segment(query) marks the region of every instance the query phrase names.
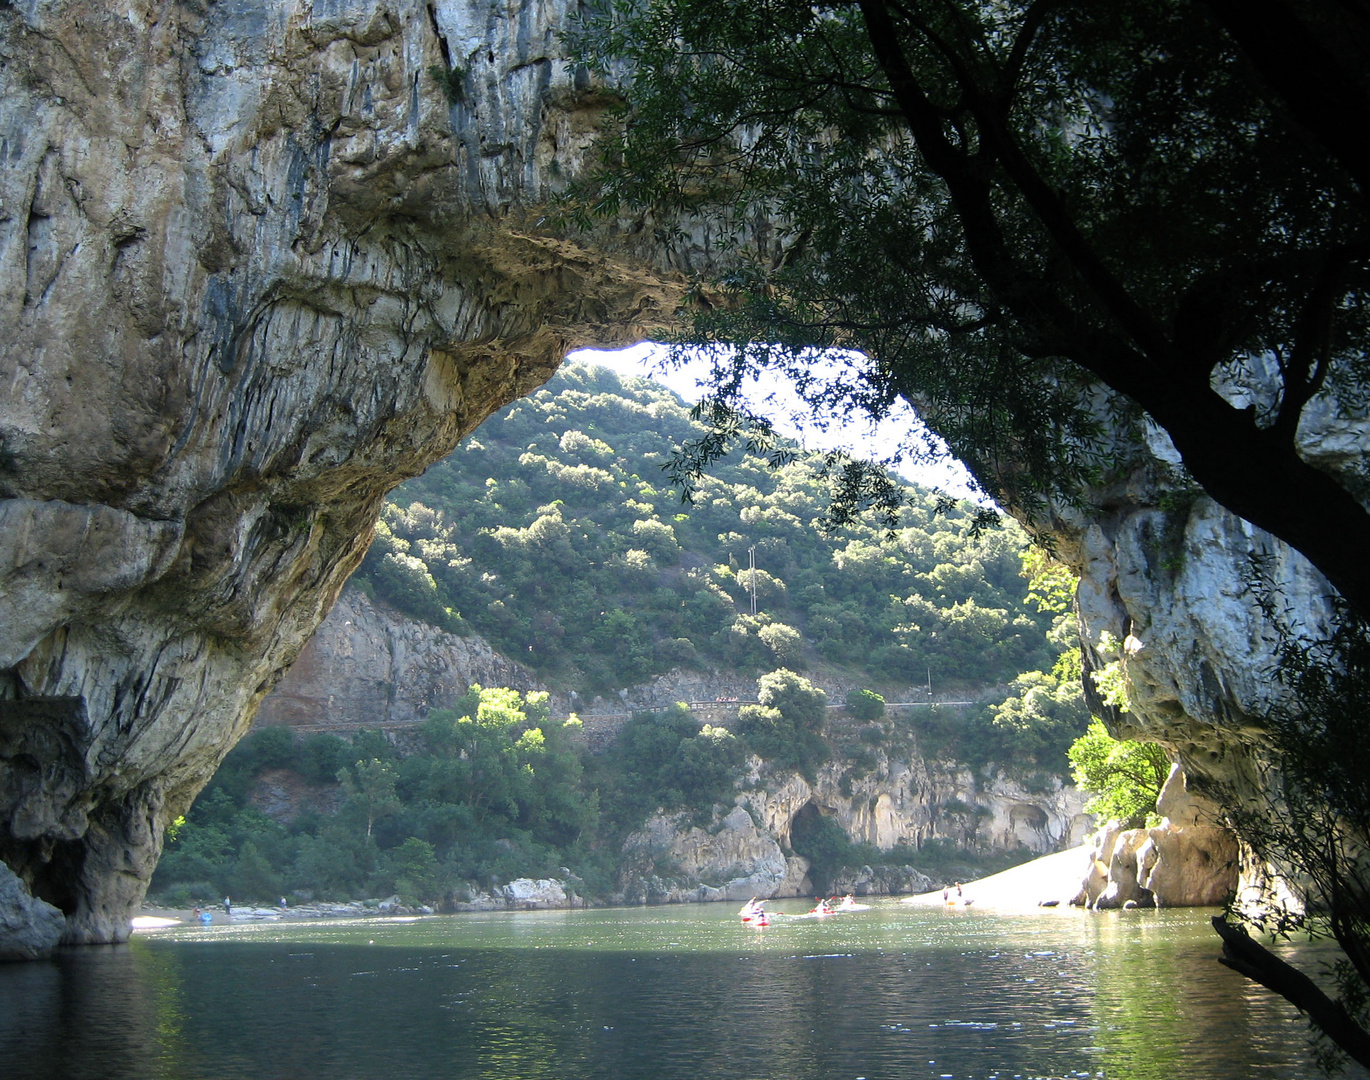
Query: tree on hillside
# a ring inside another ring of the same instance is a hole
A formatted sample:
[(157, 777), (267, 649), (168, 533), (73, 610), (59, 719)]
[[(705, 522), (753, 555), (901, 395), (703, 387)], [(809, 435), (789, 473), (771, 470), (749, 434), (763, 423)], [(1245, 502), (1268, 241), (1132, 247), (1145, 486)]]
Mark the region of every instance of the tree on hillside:
[(828, 756), (822, 735), (826, 722), (827, 699), (825, 691), (814, 687), (809, 680), (782, 667), (758, 679), (758, 705), (743, 705), (738, 712), (740, 730), (758, 754), (780, 766), (796, 769), (812, 781), (818, 768)]
[[(728, 265), (699, 291), (702, 313), (690, 338), (724, 344), (716, 370), (721, 434), (735, 433), (727, 406), (744, 370), (770, 365), (786, 371), (820, 411), (855, 406), (880, 414), (896, 396), (909, 399), (978, 475), (1028, 510), (1046, 494), (1067, 495), (1108, 464), (1112, 448), (1100, 445), (1098, 415), (1140, 426), (1142, 411), (1168, 434), (1190, 475), (1222, 505), (1300, 549), (1362, 615), (1370, 615), (1370, 517), (1349, 484), (1301, 457), (1296, 434), (1314, 398), (1352, 412), (1365, 408), (1370, 232), (1366, 203), (1369, 153), (1331, 114), (1370, 115), (1365, 11), (1347, 2), (1145, 0), (1127, 5), (1035, 0), (1000, 3), (936, 0), (644, 0), (600, 7), (577, 40), (581, 59), (606, 71), (628, 69), (620, 138), (607, 141), (608, 166), (583, 193), (600, 212), (646, 208), (668, 220), (705, 217)], [(859, 349), (871, 362), (837, 383), (814, 380), (812, 346)], [(711, 437), (694, 448), (705, 461), (727, 443)]]
[(337, 778), (349, 805), (355, 807), (366, 824), (365, 837), (371, 838), (376, 821), (397, 811), (401, 804), (396, 792), (397, 769), (390, 762), (372, 758), (357, 761), (352, 768), (339, 770)]
[[(704, 407), (716, 430), (685, 449), (683, 474), (708, 464), (738, 435), (769, 430), (735, 406), (742, 375), (766, 366), (789, 374), (816, 411), (885, 410), (905, 397), (999, 496), (1031, 514), (1047, 497), (1074, 498), (1083, 482), (1104, 479), (1152, 421), (1169, 437), (1188, 475), (1223, 506), (1301, 551), (1330, 581), (1354, 617), (1370, 619), (1370, 522), (1360, 470), (1331, 471), (1319, 448), (1300, 444), (1300, 428), (1319, 411), (1360, 418), (1369, 398), (1370, 148), (1355, 117), (1370, 117), (1370, 14), (1359, 0), (1142, 0), (1130, 4), (1052, 0), (640, 0), (595, 8), (579, 41), (583, 62), (623, 75), (619, 137), (606, 140), (606, 168), (579, 193), (599, 212), (652, 211), (659, 236), (679, 236), (682, 262), (703, 234), (723, 269), (695, 289), (697, 318), (685, 341), (714, 344), (716, 399)], [(857, 351), (845, 378), (824, 381), (811, 367), (815, 346)], [(1354, 1020), (1337, 1042), (1363, 1062), (1370, 1042)], [(1334, 915), (1331, 929), (1354, 963), (1363, 942)], [(881, 494), (857, 468), (843, 474), (848, 496)], [(1355, 650), (1338, 645), (1322, 658), (1335, 683)], [(1267, 982), (1305, 1009), (1312, 999), (1272, 976)], [(1336, 902), (1367, 910), (1366, 891), (1348, 890)], [(1317, 792), (1336, 823), (1341, 793)], [(1327, 716), (1309, 716), (1313, 731), (1329, 733)], [(1243, 954), (1248, 974), (1268, 962)], [(1364, 1002), (1369, 961), (1356, 984)]]

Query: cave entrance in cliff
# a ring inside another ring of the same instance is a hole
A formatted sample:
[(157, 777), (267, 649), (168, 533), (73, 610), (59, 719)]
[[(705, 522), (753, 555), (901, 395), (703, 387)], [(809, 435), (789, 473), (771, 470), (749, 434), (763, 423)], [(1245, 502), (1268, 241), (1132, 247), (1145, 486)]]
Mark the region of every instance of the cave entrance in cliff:
[(851, 845), (848, 838), (835, 817), (824, 813), (813, 801), (808, 801), (795, 815), (790, 824), (790, 845), (792, 850), (810, 861), (809, 878), (819, 893), (828, 893), (834, 875), (846, 864)]

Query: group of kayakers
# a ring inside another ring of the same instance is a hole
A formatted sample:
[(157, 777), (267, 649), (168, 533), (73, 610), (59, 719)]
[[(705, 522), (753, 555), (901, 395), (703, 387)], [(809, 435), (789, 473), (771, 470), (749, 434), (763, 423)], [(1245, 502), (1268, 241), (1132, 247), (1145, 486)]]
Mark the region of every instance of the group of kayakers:
[[(839, 899), (836, 895), (829, 898), (816, 898), (815, 906), (808, 912), (796, 917), (820, 917), (858, 911), (868, 910), (870, 905), (858, 904), (850, 893)], [(739, 914), (743, 923), (758, 926), (768, 926), (770, 917), (764, 908), (764, 903), (754, 897), (741, 908)]]

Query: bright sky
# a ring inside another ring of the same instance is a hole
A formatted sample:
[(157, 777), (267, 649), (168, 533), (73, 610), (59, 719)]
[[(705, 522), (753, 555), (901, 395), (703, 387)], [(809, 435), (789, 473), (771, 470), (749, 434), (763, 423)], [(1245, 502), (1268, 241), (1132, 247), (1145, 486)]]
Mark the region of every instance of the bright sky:
[[(831, 424), (824, 430), (800, 424), (801, 419), (812, 415), (788, 384), (780, 379), (751, 380), (743, 390), (751, 411), (769, 418), (777, 430), (812, 450), (841, 449), (861, 459), (880, 459), (893, 454), (901, 442), (915, 437), (932, 438), (911, 408), (901, 402), (889, 417), (874, 425), (866, 416)], [(666, 369), (663, 364), (667, 348), (651, 342), (643, 342), (626, 349), (614, 351), (583, 350), (572, 353), (567, 359), (609, 367), (620, 374), (647, 378), (670, 389), (692, 404), (703, 395), (698, 382), (708, 375), (709, 364), (704, 358), (686, 367)], [(960, 463), (950, 458), (942, 466), (907, 462), (895, 470), (911, 481), (947, 492), (956, 497), (973, 498), (968, 474)], [(834, 361), (833, 370), (836, 376), (842, 367)]]

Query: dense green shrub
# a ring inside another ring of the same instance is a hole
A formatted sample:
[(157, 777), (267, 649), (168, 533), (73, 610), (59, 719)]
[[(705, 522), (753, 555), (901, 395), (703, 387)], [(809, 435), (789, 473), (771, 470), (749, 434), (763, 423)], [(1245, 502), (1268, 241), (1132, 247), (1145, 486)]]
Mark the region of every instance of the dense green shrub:
[(871, 690), (863, 689), (853, 689), (845, 696), (845, 706), (847, 711), (854, 719), (865, 722), (871, 722), (882, 718), (885, 713), (885, 698)]

